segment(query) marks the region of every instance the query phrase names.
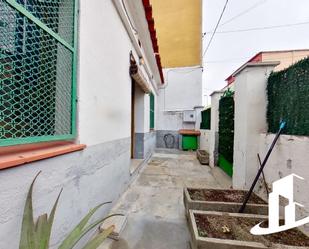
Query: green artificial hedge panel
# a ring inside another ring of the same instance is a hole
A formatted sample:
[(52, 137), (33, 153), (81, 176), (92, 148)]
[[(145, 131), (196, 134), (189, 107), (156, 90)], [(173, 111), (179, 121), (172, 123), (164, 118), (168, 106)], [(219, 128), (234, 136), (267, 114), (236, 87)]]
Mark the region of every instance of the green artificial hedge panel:
[(200, 127), (200, 129), (208, 129), (208, 131), (211, 127), (211, 108), (209, 108), (207, 109), (202, 111), (201, 113), (202, 117), (202, 121)]
[(219, 154), (223, 156), (228, 162), (233, 163), (233, 158), (234, 136), (234, 100), (233, 96), (226, 95), (221, 98), (219, 104)]
[(309, 135), (309, 58), (306, 58), (283, 71), (272, 73), (269, 78), (267, 88), (268, 104), (267, 113), (268, 131), (271, 133), (276, 133), (279, 128), (279, 123), (283, 120), (287, 122), (287, 125), (282, 134), (295, 135)]

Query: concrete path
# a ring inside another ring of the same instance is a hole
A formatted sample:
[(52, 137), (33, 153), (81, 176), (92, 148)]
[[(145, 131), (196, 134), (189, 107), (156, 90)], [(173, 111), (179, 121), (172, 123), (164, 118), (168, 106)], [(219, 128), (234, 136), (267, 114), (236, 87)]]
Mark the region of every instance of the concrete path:
[(158, 150), (153, 156), (138, 178), (124, 194), (114, 208), (113, 212), (120, 212), (128, 215), (128, 222), (126, 227), (122, 233), (121, 238), (118, 242), (110, 240), (105, 243), (100, 249), (106, 248), (113, 249), (188, 249), (189, 234), (184, 213), (183, 198), (183, 190), (184, 186), (197, 187), (222, 188), (229, 188), (231, 185), (231, 179), (223, 172), (219, 168), (211, 169), (210, 167), (200, 165), (196, 158), (195, 153), (189, 152), (183, 152), (175, 150)]

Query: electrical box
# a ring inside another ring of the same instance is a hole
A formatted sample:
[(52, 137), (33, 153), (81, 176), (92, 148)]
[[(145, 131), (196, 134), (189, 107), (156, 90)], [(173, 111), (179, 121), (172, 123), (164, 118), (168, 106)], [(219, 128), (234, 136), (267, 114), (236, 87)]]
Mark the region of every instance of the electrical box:
[(183, 122), (190, 122), (194, 123), (196, 120), (195, 112), (193, 109), (192, 111), (190, 110), (186, 111), (184, 111), (183, 114)]

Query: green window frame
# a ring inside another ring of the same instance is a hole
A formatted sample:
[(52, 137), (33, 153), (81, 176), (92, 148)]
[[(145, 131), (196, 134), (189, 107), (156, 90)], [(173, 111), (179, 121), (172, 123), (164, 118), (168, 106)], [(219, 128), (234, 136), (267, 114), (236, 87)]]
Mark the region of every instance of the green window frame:
[(154, 129), (155, 127), (155, 98), (153, 93), (150, 93), (149, 97), (150, 95), (150, 129)]
[(77, 99), (76, 92), (77, 70), (78, 22), (78, 0), (1, 0), (0, 5), (0, 146), (7, 146), (50, 141), (71, 140), (76, 137), (76, 105)]

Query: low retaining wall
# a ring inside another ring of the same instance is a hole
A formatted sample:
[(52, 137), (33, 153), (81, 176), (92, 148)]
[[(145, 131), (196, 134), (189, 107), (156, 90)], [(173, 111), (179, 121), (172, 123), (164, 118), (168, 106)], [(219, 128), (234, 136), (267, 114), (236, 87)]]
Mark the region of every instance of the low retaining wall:
[[(298, 180), (294, 182), (295, 201), (305, 206), (304, 208), (297, 210), (297, 217), (299, 218), (309, 215), (309, 197), (308, 193), (309, 189), (309, 137), (305, 136), (301, 136), (281, 135), (265, 167), (264, 171), (267, 183), (271, 188), (271, 183), (290, 174), (294, 173), (304, 178), (304, 181)], [(259, 153), (261, 157), (261, 160), (263, 160), (271, 144), (275, 137), (275, 134), (261, 134), (259, 141)], [(265, 189), (261, 184), (257, 189), (258, 193), (266, 198)], [(309, 232), (309, 223), (305, 227), (306, 234)]]

